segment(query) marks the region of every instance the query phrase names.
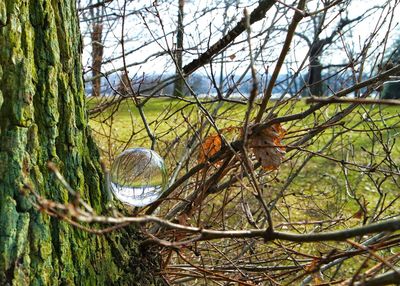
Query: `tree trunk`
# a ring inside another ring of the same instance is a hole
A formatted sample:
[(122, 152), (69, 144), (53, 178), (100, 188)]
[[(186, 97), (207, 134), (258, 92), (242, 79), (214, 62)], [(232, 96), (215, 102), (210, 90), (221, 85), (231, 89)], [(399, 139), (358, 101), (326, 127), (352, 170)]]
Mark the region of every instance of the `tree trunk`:
[(131, 228), (100, 236), (81, 231), (64, 222), (40, 213), (32, 205), (32, 195), (24, 195), (21, 191), (25, 185), (29, 185), (42, 196), (60, 202), (69, 201), (68, 193), (55, 178), (54, 174), (46, 168), (49, 161), (56, 163), (69, 184), (99, 213), (103, 211), (107, 198), (103, 183), (104, 179), (99, 162), (99, 154), (89, 132), (84, 104), (84, 89), (82, 77), (80, 55), (81, 45), (74, 0), (0, 0), (0, 285), (149, 285), (161, 283), (150, 274), (150, 266), (154, 271), (158, 266), (158, 262), (149, 251), (143, 257), (138, 247), (139, 235)]
[(312, 96), (322, 96), (323, 94), (323, 88), (322, 83), (323, 85), (322, 76), (322, 66), (318, 59), (311, 59), (310, 62), (309, 72), (308, 79), (308, 84), (310, 92)]
[(309, 88), (310, 92), (312, 96), (322, 96), (323, 94), (322, 68), (322, 66), (319, 59), (323, 51), (323, 48), (326, 43), (326, 40), (315, 39), (310, 50), (309, 61), (309, 67), (307, 84)]
[(383, 92), (382, 90), (381, 97), (383, 99), (400, 99), (400, 82), (399, 80), (397, 81), (392, 81), (384, 83)]
[(174, 86), (174, 96), (182, 96), (184, 93), (184, 80), (181, 75), (182, 71), (183, 61), (182, 57), (183, 53), (183, 46), (184, 28), (183, 24), (184, 10), (184, 0), (178, 0), (178, 15), (177, 28), (177, 41), (175, 54), (176, 62), (176, 78)]
[(92, 77), (94, 78), (92, 81), (92, 96), (97, 97), (101, 95), (101, 70), (103, 59), (103, 54), (104, 48), (102, 40), (103, 23), (95, 23), (91, 26), (93, 30), (91, 34), (92, 48)]

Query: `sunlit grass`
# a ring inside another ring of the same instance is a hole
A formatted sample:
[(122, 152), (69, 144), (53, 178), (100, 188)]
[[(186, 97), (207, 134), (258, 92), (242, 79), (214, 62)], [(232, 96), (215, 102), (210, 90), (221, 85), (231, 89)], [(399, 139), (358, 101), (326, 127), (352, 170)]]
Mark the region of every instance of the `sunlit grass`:
[[(399, 164), (400, 150), (399, 144), (394, 144), (399, 135), (399, 113), (395, 107), (358, 107), (337, 124), (329, 126), (317, 136), (302, 146), (303, 150), (295, 150), (287, 154), (288, 159), (297, 152), (302, 152), (293, 160), (289, 160), (282, 165), (279, 171), (275, 171), (277, 180), (266, 179), (264, 191), (268, 200), (276, 200), (285, 183), (311, 153), (306, 151), (317, 152), (323, 150), (323, 156), (315, 155), (299, 173), (285, 191), (285, 199), (279, 202), (280, 213), (276, 217), (295, 217), (295, 220), (318, 220), (329, 217), (350, 216), (360, 210), (360, 204), (365, 204), (368, 210), (383, 198), (389, 202), (397, 196), (395, 183), (390, 180), (384, 181), (378, 191), (368, 176), (378, 176), (368, 171), (371, 166), (382, 169), (388, 167), (382, 163), (390, 150), (392, 158)], [(200, 133), (196, 133), (202, 124), (207, 121), (208, 115), (195, 104), (177, 100), (156, 98), (151, 100), (144, 105), (143, 110), (150, 131), (156, 138), (156, 149), (165, 159), (170, 170), (174, 167), (181, 153), (185, 151), (192, 135), (196, 134), (199, 140), (210, 133), (216, 132), (210, 124)], [(115, 110), (109, 109), (90, 121), (96, 139), (106, 162), (112, 161), (114, 156), (124, 149), (132, 147), (151, 147), (151, 141), (139, 112), (132, 101), (125, 101)], [(283, 124), (288, 131), (285, 143), (290, 145), (318, 125), (346, 109), (346, 104), (326, 107), (304, 119)], [(215, 125), (220, 129), (231, 127), (241, 126), (246, 112), (246, 105), (226, 103), (215, 112), (216, 103), (205, 103), (201, 105), (213, 116)], [(273, 110), (279, 116), (300, 113), (310, 107), (302, 101), (294, 101)], [(392, 204), (385, 214), (394, 213), (399, 204)], [(190, 161), (195, 165), (197, 158), (197, 152), (193, 150)], [(233, 132), (230, 137), (239, 137), (241, 132)], [(256, 106), (250, 118), (254, 117), (257, 110)], [(332, 140), (332, 145), (325, 146)], [(342, 161), (352, 163), (345, 165)], [(362, 166), (367, 167), (363, 171)]]
[[(397, 166), (400, 164), (400, 144), (396, 143), (400, 136), (400, 118), (399, 111), (396, 107), (359, 106), (337, 123), (327, 126), (321, 133), (286, 154), (286, 160), (277, 171), (267, 172), (259, 169), (255, 171), (261, 187), (263, 198), (267, 203), (276, 203), (272, 215), (276, 230), (298, 233), (322, 232), (359, 226), (365, 223), (397, 215), (400, 207), (397, 177), (383, 172), (375, 172), (374, 168), (382, 170), (396, 169), (390, 165), (389, 155)], [(149, 101), (143, 108), (149, 129), (156, 138), (155, 150), (165, 159), (170, 175), (186, 150), (190, 150), (187, 162), (177, 176), (182, 176), (192, 167), (198, 163), (197, 156), (198, 147), (190, 139), (195, 136), (197, 144), (208, 135), (216, 132), (213, 124), (221, 130), (225, 128), (242, 126), (247, 106), (226, 102), (216, 111), (217, 103), (203, 103), (201, 107), (195, 104), (177, 100), (156, 98)], [(137, 147), (151, 147), (151, 141), (138, 110), (131, 101), (125, 101), (115, 110), (109, 109), (96, 118), (89, 120), (96, 139), (102, 151), (103, 160), (107, 163), (112, 162), (114, 157), (126, 148)], [(226, 191), (211, 195), (203, 202), (201, 225), (216, 229), (247, 229), (252, 228), (242, 210), (242, 197), (253, 211), (255, 219), (264, 217), (258, 200), (245, 185), (250, 185), (247, 178), (243, 178), (243, 184), (237, 182)], [(287, 133), (283, 142), (289, 146), (332, 117), (345, 111), (349, 104), (325, 107), (304, 119), (283, 123)], [(340, 251), (348, 249), (348, 243), (328, 242), (293, 246), (296, 251), (317, 257), (334, 249)], [(310, 107), (300, 100), (287, 103), (277, 107), (272, 112), (277, 116), (281, 116), (301, 113)], [(181, 186), (179, 193), (180, 200), (197, 187), (202, 175), (198, 174)], [(345, 261), (341, 271), (351, 274), (362, 264), (362, 258)], [(177, 201), (172, 199), (164, 201), (157, 215), (163, 217)], [(272, 246), (260, 243), (256, 247), (258, 253), (264, 253), (268, 256)], [(221, 132), (230, 140), (238, 139), (241, 135), (238, 128), (229, 133)], [(237, 174), (229, 173), (221, 182), (228, 180)], [(258, 110), (256, 105), (249, 119), (254, 118)], [(213, 119), (212, 124), (206, 124), (209, 114)], [(282, 265), (286, 264), (291, 265), (291, 261), (281, 261)], [(272, 102), (269, 107), (272, 108), (276, 102)], [(307, 224), (302, 222), (321, 222)], [(198, 222), (197, 218), (190, 223)]]

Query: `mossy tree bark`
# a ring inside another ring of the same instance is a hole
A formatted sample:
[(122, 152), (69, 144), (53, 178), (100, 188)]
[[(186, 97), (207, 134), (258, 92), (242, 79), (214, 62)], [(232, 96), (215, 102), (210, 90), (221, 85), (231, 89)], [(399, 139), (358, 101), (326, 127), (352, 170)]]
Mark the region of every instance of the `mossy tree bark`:
[(29, 184), (42, 196), (60, 202), (68, 202), (68, 193), (47, 168), (48, 161), (55, 162), (70, 185), (98, 212), (102, 212), (106, 201), (106, 194), (103, 184), (104, 179), (99, 163), (99, 155), (90, 135), (85, 111), (80, 56), (81, 45), (74, 0), (0, 0), (0, 285), (151, 285), (160, 283), (150, 274), (157, 266), (156, 260), (150, 258), (151, 254), (147, 253), (143, 256), (138, 249), (138, 235), (132, 228), (102, 236), (98, 236), (81, 231), (59, 220), (40, 213), (32, 206), (30, 196), (21, 194), (22, 186)]

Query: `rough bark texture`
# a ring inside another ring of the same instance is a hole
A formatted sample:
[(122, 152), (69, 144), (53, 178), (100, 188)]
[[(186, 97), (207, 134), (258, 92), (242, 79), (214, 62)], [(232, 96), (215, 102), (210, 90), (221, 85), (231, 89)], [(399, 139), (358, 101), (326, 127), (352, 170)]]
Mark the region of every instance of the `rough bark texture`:
[(149, 285), (160, 284), (149, 271), (157, 269), (157, 262), (147, 253), (143, 256), (138, 247), (138, 234), (132, 229), (127, 229), (103, 236), (98, 236), (81, 231), (59, 220), (40, 213), (32, 207), (29, 195), (24, 195), (20, 192), (24, 184), (29, 184), (41, 195), (60, 202), (66, 202), (70, 199), (67, 192), (46, 167), (48, 160), (56, 163), (68, 182), (97, 212), (101, 212), (107, 198), (103, 184), (104, 180), (99, 163), (99, 155), (89, 133), (85, 109), (80, 57), (80, 40), (74, 0), (0, 0), (0, 285)]

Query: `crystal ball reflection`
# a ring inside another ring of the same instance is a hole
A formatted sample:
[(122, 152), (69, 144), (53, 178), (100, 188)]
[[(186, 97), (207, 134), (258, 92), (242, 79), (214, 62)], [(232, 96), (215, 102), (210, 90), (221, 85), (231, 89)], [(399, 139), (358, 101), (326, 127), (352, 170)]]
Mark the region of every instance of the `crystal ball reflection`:
[(148, 205), (157, 200), (165, 189), (167, 181), (167, 173), (163, 159), (154, 151), (144, 148), (136, 148), (126, 150), (116, 157), (111, 167), (110, 176), (110, 185), (112, 191), (117, 199), (124, 203), (132, 206), (141, 207)]

